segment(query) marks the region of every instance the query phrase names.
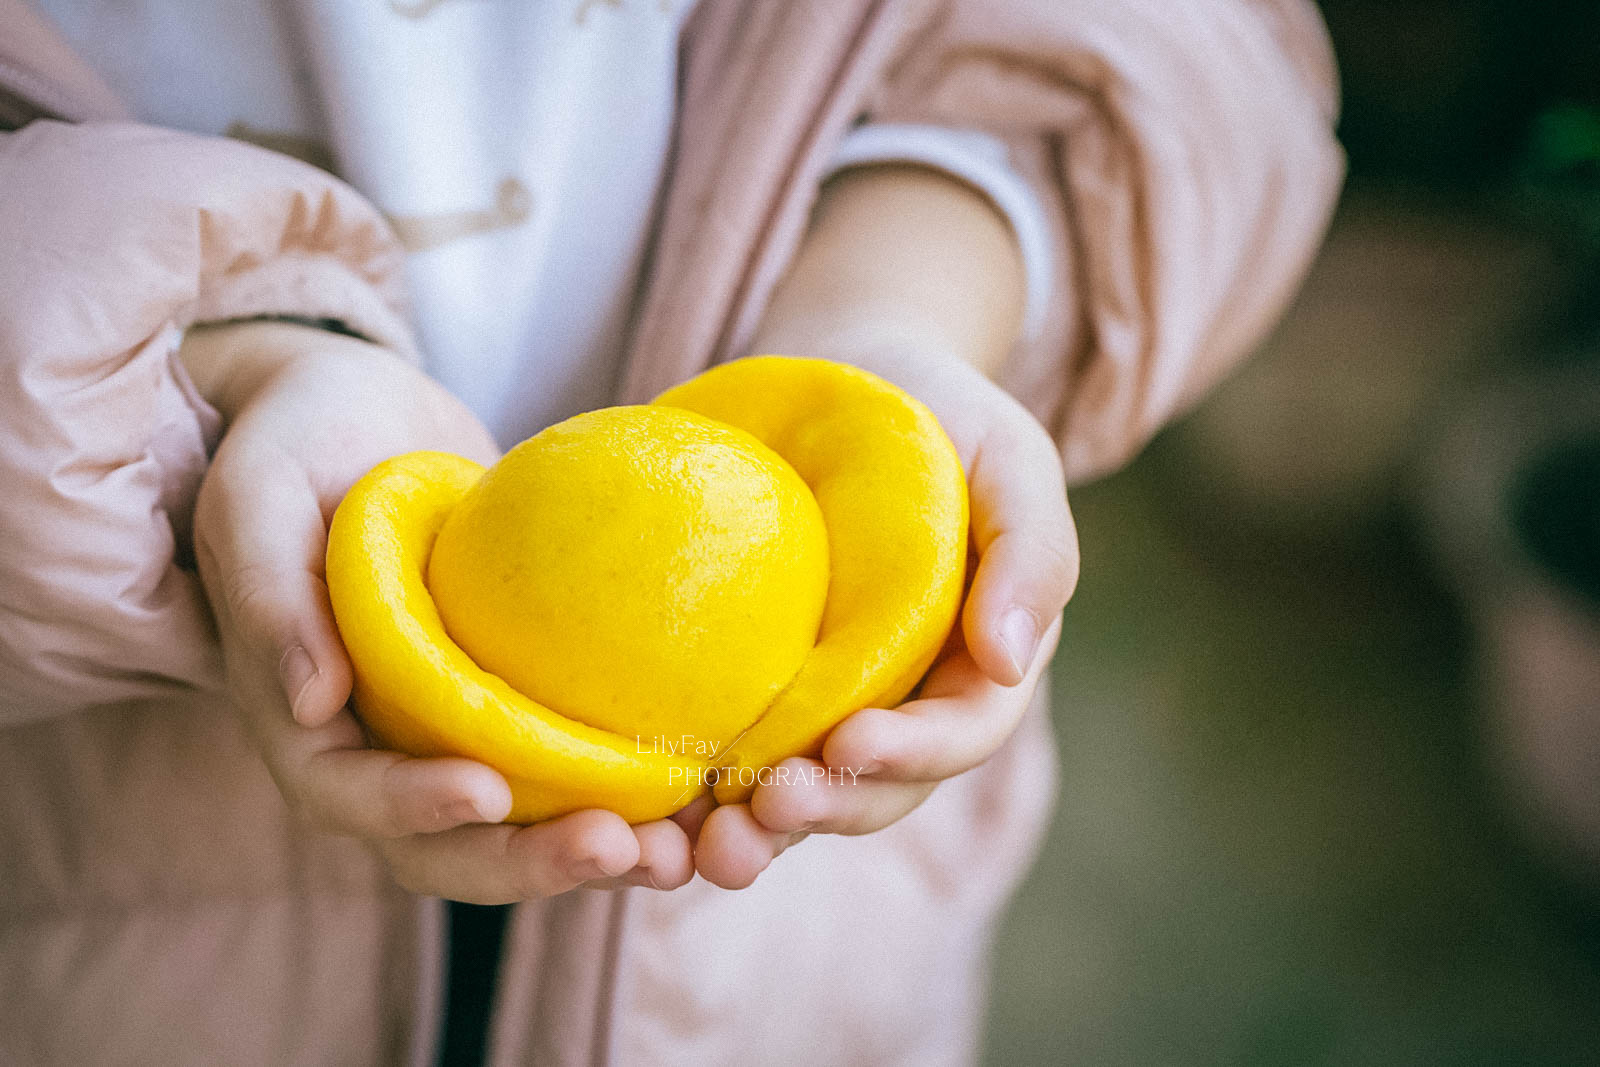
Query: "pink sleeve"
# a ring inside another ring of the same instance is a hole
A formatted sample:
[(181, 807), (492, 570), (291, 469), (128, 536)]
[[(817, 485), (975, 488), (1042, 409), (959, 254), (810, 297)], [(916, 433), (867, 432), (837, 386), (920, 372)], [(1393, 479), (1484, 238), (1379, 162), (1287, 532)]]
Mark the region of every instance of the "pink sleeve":
[(1046, 209), (1056, 264), (1054, 290), (1044, 322), (1007, 367), (1003, 380), (1057, 436), (1070, 478), (1078, 482), (1122, 465), (1160, 426), (1196, 401), (1263, 338), (1296, 290), (1325, 230), (1343, 176), (1343, 157), (1333, 135), (1337, 101), (1334, 64), (1320, 17), (1308, 0), (1035, 0), (953, 0), (906, 51), (869, 111), (870, 121), (944, 124), (986, 131), (1007, 144), (1010, 165), (1033, 185)]
[(412, 355), (398, 281), (401, 254), (381, 217), (352, 190), (312, 167), (244, 144), (127, 124), (36, 121), (0, 142), (0, 478), (0, 723), (13, 723), (99, 704), (219, 684), (220, 664), (209, 615), (194, 573), (182, 565), (190, 508), (219, 428), (217, 415), (194, 391), (175, 356), (182, 329), (197, 322), (276, 314), (337, 319), (356, 332)]

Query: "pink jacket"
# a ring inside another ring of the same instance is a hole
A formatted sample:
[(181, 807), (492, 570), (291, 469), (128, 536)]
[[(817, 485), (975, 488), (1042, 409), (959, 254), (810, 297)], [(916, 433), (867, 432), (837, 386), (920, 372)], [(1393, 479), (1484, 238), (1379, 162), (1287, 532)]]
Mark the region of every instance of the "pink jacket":
[[(384, 219), (329, 173), (255, 147), (141, 126), (22, 0), (0, 0), (0, 232), (0, 1063), (427, 1063), (436, 1040), (441, 982), (441, 904), (398, 891), (363, 847), (295, 825), (220, 695), (219, 654), (185, 542), (189, 506), (221, 426), (174, 361), (174, 337), (191, 323), (272, 313), (334, 318), (404, 354), (413, 349), (396, 272), (402, 255)], [(1003, 379), (1056, 434), (1074, 480), (1112, 470), (1258, 342), (1295, 288), (1322, 233), (1338, 186), (1334, 72), (1321, 25), (1308, 0), (820, 0), (808, 3), (702, 0), (683, 36), (679, 128), (623, 392), (636, 400), (742, 350), (799, 237), (832, 147), (857, 118), (964, 125), (1002, 136), (1052, 214), (1060, 283), (1043, 336), (1009, 361)], [(1011, 743), (987, 765), (946, 784), (913, 816), (869, 839), (813, 839), (740, 894), (696, 882), (674, 894), (578, 892), (516, 908), (491, 1031), (494, 1063), (735, 1063), (782, 1055), (819, 1063), (963, 1062), (977, 1046), (989, 928), (1025, 868), (1048, 817), (1054, 762), (1045, 714), (1038, 708)]]

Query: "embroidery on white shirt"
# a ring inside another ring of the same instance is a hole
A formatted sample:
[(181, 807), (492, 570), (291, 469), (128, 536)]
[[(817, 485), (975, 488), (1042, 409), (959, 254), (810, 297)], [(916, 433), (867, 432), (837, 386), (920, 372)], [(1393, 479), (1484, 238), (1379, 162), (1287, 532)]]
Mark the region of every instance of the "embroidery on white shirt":
[(389, 216), (389, 221), (406, 249), (413, 252), (434, 248), (463, 238), (511, 228), (526, 222), (532, 213), (533, 197), (524, 184), (514, 177), (508, 177), (497, 185), (495, 202), (493, 207), (425, 215)]

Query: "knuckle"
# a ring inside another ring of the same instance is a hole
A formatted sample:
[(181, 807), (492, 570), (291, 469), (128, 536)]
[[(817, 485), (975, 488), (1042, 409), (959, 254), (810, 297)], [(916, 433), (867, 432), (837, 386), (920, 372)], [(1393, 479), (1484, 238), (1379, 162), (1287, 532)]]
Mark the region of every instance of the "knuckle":
[(359, 832), (351, 820), (341, 815), (327, 797), (311, 782), (311, 764), (300, 764), (292, 773), (295, 779), (286, 786), (279, 785), (292, 817), (303, 825), (321, 832), (338, 836), (356, 836)]
[[(973, 481), (1005, 488), (1016, 503), (1059, 500), (1064, 510), (1066, 493), (1064, 470), (1056, 444), (1045, 429), (1031, 418), (992, 429), (980, 448), (972, 473)], [(1036, 513), (1036, 506), (1027, 509), (1030, 514)]]
[(1042, 587), (1053, 601), (1058, 601), (1056, 608), (1064, 605), (1074, 591), (1079, 577), (1080, 563), (1078, 553), (1064, 540), (1056, 538), (1041, 538), (1033, 548), (1032, 553), (1034, 570)]
[(1059, 471), (1061, 466), (1059, 454), (1054, 440), (1047, 429), (1035, 419), (1030, 416), (1024, 420), (1018, 428), (1019, 442), (1019, 449), (1038, 462)]
[(411, 823), (421, 821), (414, 805), (408, 802), (402, 768), (404, 761), (396, 760), (384, 769), (378, 783), (374, 836), (383, 837), (398, 837), (407, 833)]
[(248, 632), (266, 636), (269, 625), (266, 608), (272, 594), (282, 587), (282, 577), (271, 568), (258, 564), (240, 564), (230, 569), (223, 578), (221, 591), (225, 607), (232, 618)]
[(548, 858), (534, 859), (522, 854), (514, 847), (518, 835), (508, 835), (501, 861), (509, 870), (506, 885), (510, 894), (517, 900), (535, 900), (553, 896), (572, 886), (557, 885), (561, 876), (556, 870), (554, 861)]
[(1038, 491), (1052, 499), (1059, 498), (1064, 508), (1066, 493), (1066, 481), (1060, 453), (1055, 441), (1043, 426), (1030, 419), (1022, 431), (1017, 451), (1023, 467), (1029, 472), (1029, 476), (1039, 487)]
[(1008, 459), (1024, 461), (1031, 468), (1051, 472), (1059, 477), (1061, 470), (1060, 454), (1050, 432), (1036, 419), (1019, 405), (1016, 417), (995, 428), (986, 446)]

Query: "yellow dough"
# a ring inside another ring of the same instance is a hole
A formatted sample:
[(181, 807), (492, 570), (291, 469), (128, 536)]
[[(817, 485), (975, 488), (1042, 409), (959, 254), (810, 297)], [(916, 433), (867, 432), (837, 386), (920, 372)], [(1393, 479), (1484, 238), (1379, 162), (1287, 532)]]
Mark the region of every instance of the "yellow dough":
[(866, 372), (826, 361), (769, 356), (727, 363), (661, 395), (652, 405), (602, 409), (565, 421), (516, 447), (490, 470), (446, 453), (418, 452), (390, 459), (362, 478), (339, 505), (328, 536), (327, 579), (337, 622), (356, 670), (356, 711), (379, 743), (414, 755), (465, 755), (501, 770), (513, 787), (512, 821), (530, 822), (589, 807), (612, 809), (633, 823), (664, 817), (701, 795), (713, 780), (720, 803), (745, 800), (763, 768), (795, 754), (816, 754), (828, 730), (861, 707), (899, 704), (931, 665), (957, 616), (964, 572), (968, 513), (962, 466), (934, 416), (912, 397)]

